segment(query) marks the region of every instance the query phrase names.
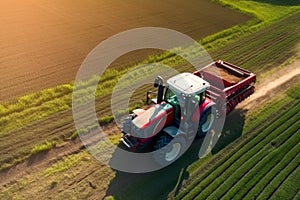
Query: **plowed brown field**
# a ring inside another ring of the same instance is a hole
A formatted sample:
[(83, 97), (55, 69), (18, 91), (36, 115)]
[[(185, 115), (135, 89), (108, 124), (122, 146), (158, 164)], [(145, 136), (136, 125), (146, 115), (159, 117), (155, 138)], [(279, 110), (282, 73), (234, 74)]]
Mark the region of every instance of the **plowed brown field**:
[[(249, 17), (230, 10), (208, 0), (201, 1), (193, 0), (187, 2), (183, 0), (175, 1), (167, 0), (163, 1), (157, 0), (148, 1), (134, 0), (129, 1), (119, 0), (92, 0), (86, 1), (72, 0), (56, 0), (52, 1), (40, 0), (26, 0), (22, 1), (10, 0), (2, 0), (0, 6), (0, 101), (10, 99), (31, 92), (71, 81), (75, 78), (76, 72), (86, 55), (101, 41), (117, 33), (133, 28), (148, 26), (155, 26), (169, 28), (185, 33), (195, 39), (199, 39), (203, 37), (245, 21), (249, 19)], [(120, 66), (144, 57), (154, 51), (139, 51), (124, 57), (114, 64)]]

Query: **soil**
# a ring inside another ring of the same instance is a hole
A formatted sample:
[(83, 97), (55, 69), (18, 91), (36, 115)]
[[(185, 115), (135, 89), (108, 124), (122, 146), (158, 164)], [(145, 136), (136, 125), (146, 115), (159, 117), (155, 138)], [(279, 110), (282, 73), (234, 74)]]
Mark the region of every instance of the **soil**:
[[(12, 0), (2, 0), (0, 4), (0, 96), (0, 102), (42, 89), (70, 82), (75, 79), (76, 72), (86, 56), (92, 49), (102, 41), (115, 34), (133, 28), (149, 26), (170, 28), (184, 33), (195, 39), (199, 39), (216, 32), (240, 23), (247, 21), (250, 17), (223, 7), (208, 0), (201, 1), (193, 0), (187, 2), (183, 0), (175, 1), (168, 0), (164, 1), (157, 0), (151, 1), (125, 0), (99, 0), (80, 1), (56, 0), (52, 1), (42, 0), (26, 0), (22, 1)], [(137, 61), (156, 51), (152, 50), (135, 51), (124, 56), (116, 61), (113, 66), (123, 65)]]
[(222, 68), (210, 67), (205, 70), (203, 70), (207, 73), (214, 75), (218, 77), (220, 77), (231, 85), (233, 85), (241, 81), (243, 79), (239, 77), (232, 74), (228, 71)]

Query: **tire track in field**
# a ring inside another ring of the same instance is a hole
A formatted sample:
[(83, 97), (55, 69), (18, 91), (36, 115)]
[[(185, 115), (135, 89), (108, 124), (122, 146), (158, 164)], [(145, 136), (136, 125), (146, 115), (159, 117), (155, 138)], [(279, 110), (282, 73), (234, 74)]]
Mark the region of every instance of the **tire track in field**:
[[(257, 106), (257, 102), (263, 103), (265, 102), (273, 96), (276, 94), (271, 94), (269, 93), (281, 86), (285, 83), (294, 78), (299, 76), (300, 74), (300, 60), (297, 60), (292, 64), (287, 67), (284, 67), (284, 68), (273, 73), (268, 77), (264, 78), (261, 82), (257, 84), (256, 88), (255, 93), (243, 102), (236, 107), (239, 108), (249, 109), (248, 110), (255, 108)], [(268, 99), (264, 97), (269, 96)]]

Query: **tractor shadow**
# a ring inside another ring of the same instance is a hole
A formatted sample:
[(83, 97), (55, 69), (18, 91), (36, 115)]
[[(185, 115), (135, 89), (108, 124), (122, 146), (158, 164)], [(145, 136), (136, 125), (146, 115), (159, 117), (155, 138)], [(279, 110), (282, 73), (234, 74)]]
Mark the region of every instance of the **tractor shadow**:
[(224, 126), (222, 132), (222, 133), (218, 141), (212, 150), (212, 154), (216, 154), (227, 146), (234, 141), (240, 137), (241, 137), (245, 121), (245, 115), (247, 111), (248, 110), (239, 109), (235, 109), (226, 117)]
[[(174, 163), (164, 168), (157, 171), (146, 173), (136, 174), (138, 173), (128, 173), (119, 171), (115, 171), (115, 177), (110, 182), (104, 198), (113, 196), (117, 199), (167, 199), (176, 197), (186, 180), (190, 178), (190, 174), (188, 170), (189, 167), (198, 167), (202, 165), (198, 155), (201, 146), (203, 142), (203, 138), (197, 138), (192, 144), (188, 150)], [(220, 138), (215, 146), (212, 150), (212, 154), (216, 154), (242, 135), (246, 110), (236, 109), (226, 118), (225, 125)]]

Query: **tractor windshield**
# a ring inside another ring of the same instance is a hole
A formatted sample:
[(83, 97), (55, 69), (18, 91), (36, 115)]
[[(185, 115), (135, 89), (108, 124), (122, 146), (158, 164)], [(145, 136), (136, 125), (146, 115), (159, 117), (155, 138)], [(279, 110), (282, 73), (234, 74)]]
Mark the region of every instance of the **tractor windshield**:
[[(165, 93), (165, 101), (173, 105), (177, 105), (179, 104), (178, 97), (174, 91), (172, 89), (168, 88), (167, 89)], [(202, 92), (202, 93), (191, 95), (191, 98), (190, 98), (195, 105), (195, 103), (199, 104), (203, 103), (205, 99), (206, 94), (204, 93), (206, 92)]]
[(165, 101), (173, 105), (177, 105), (179, 104), (178, 99), (175, 92), (169, 88), (167, 88), (165, 95)]

